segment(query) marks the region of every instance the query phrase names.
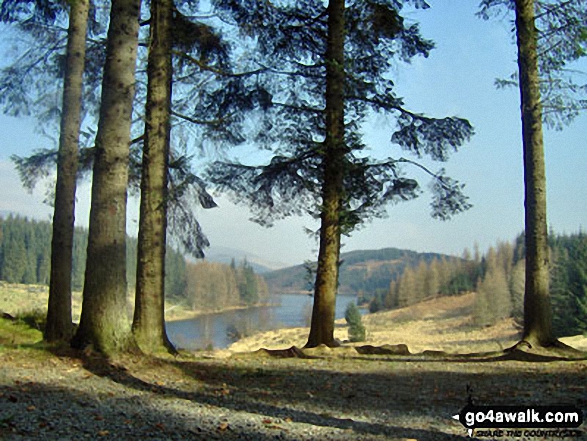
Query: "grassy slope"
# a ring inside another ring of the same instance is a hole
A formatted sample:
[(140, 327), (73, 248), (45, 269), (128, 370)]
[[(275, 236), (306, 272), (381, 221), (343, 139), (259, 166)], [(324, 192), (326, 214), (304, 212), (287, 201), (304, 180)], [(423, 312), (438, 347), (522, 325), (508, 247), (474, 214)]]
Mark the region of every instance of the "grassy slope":
[[(491, 327), (474, 327), (471, 317), (475, 294), (471, 293), (459, 296), (438, 298), (405, 308), (369, 314), (363, 317), (363, 322), (367, 330), (367, 338), (365, 342), (355, 344), (345, 343), (345, 346), (358, 346), (369, 344), (374, 346), (406, 344), (412, 353), (428, 350), (436, 350), (454, 353), (497, 351), (510, 347), (517, 342), (520, 336), (519, 331), (512, 319), (503, 320)], [(295, 328), (266, 332), (248, 337), (233, 344), (229, 349), (234, 352), (254, 351), (260, 348), (277, 349), (294, 345), (300, 347), (305, 344), (308, 334), (308, 328)], [(580, 336), (561, 339), (579, 350), (587, 350), (587, 338)], [(345, 320), (341, 319), (336, 322), (335, 337), (342, 341), (347, 340), (348, 329)]]
[[(248, 354), (219, 360), (219, 353), (154, 359), (134, 356), (116, 361), (103, 360), (90, 353), (76, 353), (66, 348), (55, 348), (38, 343), (42, 334), (22, 324), (0, 318), (0, 406), (7, 400), (29, 406), (30, 394), (39, 385), (43, 393), (63, 389), (88, 407), (99, 397), (109, 397), (113, 404), (125, 400), (140, 387), (142, 394), (136, 408), (147, 415), (153, 400), (163, 396), (170, 400), (178, 398), (190, 408), (201, 403), (215, 406), (226, 420), (218, 429), (219, 437), (231, 422), (233, 411), (247, 409), (266, 424), (272, 423), (285, 434), (292, 430), (304, 431), (316, 424), (323, 428), (339, 428), (358, 439), (403, 439), (440, 440), (467, 439), (464, 429), (450, 417), (466, 404), (466, 386), (471, 385), (477, 404), (572, 403), (587, 409), (587, 361), (530, 363), (526, 361), (450, 362), (439, 360), (417, 361), (387, 360), (382, 357), (358, 356), (344, 358), (332, 356), (333, 351), (321, 351), (316, 359), (268, 357), (266, 353)], [(395, 311), (375, 314), (364, 318), (371, 337), (368, 343), (407, 343), (413, 352), (423, 349), (471, 349), (487, 343), (492, 350), (516, 338), (515, 330), (507, 321), (493, 328), (473, 329), (467, 318), (473, 299), (472, 295), (440, 299)], [(288, 338), (305, 338), (306, 329), (282, 331), (274, 335), (279, 348), (299, 343)], [(182, 408), (178, 407), (177, 413), (166, 414), (163, 427), (176, 434), (173, 423), (183, 428), (185, 417)], [(0, 420), (0, 436), (20, 430), (18, 424)], [(34, 405), (22, 412), (37, 424)], [(47, 398), (41, 409), (51, 415), (53, 402)], [(272, 333), (256, 339), (264, 345), (271, 343)], [(345, 338), (346, 326), (338, 322), (337, 333)], [(96, 426), (92, 431), (100, 436), (100, 421), (89, 418)], [(83, 388), (88, 398), (81, 398), (77, 385)], [(583, 427), (578, 437), (587, 437)], [(64, 399), (55, 397), (55, 406)], [(59, 380), (60, 388), (52, 385)]]
[[(35, 311), (46, 314), (48, 298), (48, 287), (44, 285), (34, 285), (12, 284), (0, 281), (0, 313), (4, 312), (14, 316)], [(166, 319), (171, 320), (175, 320), (193, 317), (197, 313), (186, 308), (182, 305), (167, 302), (166, 307)], [(74, 292), (72, 295), (72, 313), (74, 322), (78, 324), (81, 313), (82, 297), (82, 292)], [(134, 298), (132, 294), (129, 294), (129, 317), (132, 317)]]
[[(472, 323), (471, 316), (475, 293), (460, 296), (438, 298), (405, 308), (365, 315), (363, 321), (367, 329), (367, 341), (358, 345), (369, 344), (376, 346), (387, 344), (407, 344), (411, 352), (419, 352), (425, 350), (442, 350), (448, 352), (494, 351), (508, 347), (515, 343), (519, 338), (518, 330), (510, 318), (488, 328), (475, 327)], [(42, 315), (46, 310), (48, 291), (47, 286), (9, 284), (0, 281), (0, 312), (7, 312), (14, 316), (31, 311), (40, 311)], [(253, 351), (261, 348), (276, 349), (294, 346), (302, 347), (305, 343), (309, 332), (307, 328), (295, 328), (271, 331), (246, 338), (236, 343), (229, 349), (233, 352)], [(165, 316), (170, 320), (189, 317), (194, 311), (188, 311), (180, 305), (167, 305), (168, 314)], [(579, 350), (587, 350), (587, 338), (580, 336), (561, 339)], [(347, 340), (347, 326), (342, 318), (336, 322), (335, 337), (342, 341)], [(81, 293), (74, 293), (73, 300), (74, 321), (78, 321), (81, 308)], [(129, 315), (132, 308), (132, 301), (129, 306)]]

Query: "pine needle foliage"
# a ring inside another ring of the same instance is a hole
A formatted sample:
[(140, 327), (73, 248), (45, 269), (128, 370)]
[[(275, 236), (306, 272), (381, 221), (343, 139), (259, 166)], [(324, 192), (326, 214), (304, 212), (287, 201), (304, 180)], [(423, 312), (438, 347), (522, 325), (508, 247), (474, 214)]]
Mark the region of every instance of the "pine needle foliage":
[[(587, 0), (535, 0), (536, 24), (538, 34), (538, 57), (541, 80), (540, 84), (543, 110), (543, 122), (550, 128), (561, 130), (572, 122), (587, 109), (587, 83), (584, 69), (577, 62), (584, 60), (587, 55)], [(509, 13), (513, 8), (513, 2), (509, 0), (481, 0), (479, 14), (483, 19), (509, 17)], [(496, 79), (496, 85), (501, 88), (518, 86), (519, 75), (514, 73), (508, 77)]]
[[(253, 221), (270, 227), (276, 220), (292, 215), (310, 214), (317, 218), (322, 210), (321, 200), (324, 181), (326, 125), (325, 116), (325, 95), (327, 76), (326, 50), (328, 14), (327, 5), (321, 1), (281, 2), (218, 0), (213, 3), (223, 21), (234, 24), (242, 41), (247, 42), (250, 50), (242, 59), (249, 60), (248, 70), (259, 69), (256, 75), (241, 79), (250, 90), (249, 105), (258, 111), (251, 122), (247, 140), (270, 152), (272, 158), (264, 165), (230, 161), (216, 162), (210, 172), (210, 178), (219, 188), (253, 209)], [(434, 217), (445, 219), (470, 207), (461, 184), (446, 175), (442, 168), (433, 172), (416, 163), (417, 159), (427, 157), (439, 162), (446, 162), (451, 154), (469, 139), (474, 131), (468, 121), (457, 117), (433, 118), (411, 111), (396, 91), (390, 74), (399, 63), (407, 63), (416, 56), (427, 57), (434, 46), (432, 42), (422, 37), (418, 25), (402, 17), (403, 7), (428, 8), (426, 1), (349, 1), (345, 9), (346, 32), (344, 43), (344, 75), (345, 153), (342, 164), (344, 187), (340, 217), (342, 234), (347, 234), (368, 219), (385, 215), (387, 204), (413, 199), (422, 193), (419, 182), (403, 173), (407, 165), (423, 168), (433, 178), (431, 211)], [(368, 118), (376, 114), (389, 116), (396, 124), (390, 135), (390, 152), (397, 147), (413, 157), (393, 156), (376, 158), (372, 156), (364, 138), (363, 125)]]

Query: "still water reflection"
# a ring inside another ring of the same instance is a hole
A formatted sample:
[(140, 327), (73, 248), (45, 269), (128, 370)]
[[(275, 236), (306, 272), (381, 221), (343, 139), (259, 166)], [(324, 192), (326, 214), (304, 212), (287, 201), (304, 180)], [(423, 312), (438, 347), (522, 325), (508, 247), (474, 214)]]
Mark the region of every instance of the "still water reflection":
[[(284, 294), (273, 296), (272, 301), (276, 306), (257, 307), (233, 311), (204, 315), (188, 320), (176, 321), (167, 323), (167, 332), (172, 342), (178, 347), (188, 349), (198, 349), (210, 347), (217, 349), (229, 346), (234, 340), (235, 331), (248, 333), (283, 328), (300, 327), (309, 326), (311, 314), (313, 297), (305, 295), (298, 295)], [(344, 312), (348, 303), (356, 302), (356, 296), (338, 295), (336, 309), (336, 319), (344, 317)]]

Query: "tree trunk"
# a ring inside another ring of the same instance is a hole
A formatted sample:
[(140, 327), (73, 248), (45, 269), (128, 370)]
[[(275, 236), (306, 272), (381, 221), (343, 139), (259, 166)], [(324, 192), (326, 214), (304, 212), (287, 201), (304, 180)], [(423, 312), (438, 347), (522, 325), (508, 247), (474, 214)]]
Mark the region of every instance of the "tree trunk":
[(70, 3), (69, 25), (64, 83), (61, 125), (59, 144), (51, 252), (51, 268), (47, 320), (44, 335), (45, 341), (68, 341), (72, 335), (71, 285), (76, 183), (83, 86), (83, 74), (85, 62), (86, 39), (89, 5), (89, 0), (75, 0)]
[(339, 262), (341, 239), (341, 214), (342, 208), (345, 146), (344, 133), (344, 89), (345, 75), (344, 68), (345, 4), (344, 0), (330, 0), (328, 8), (328, 34), (326, 54), (326, 106), (325, 111), (326, 123), (325, 151), (322, 163), (324, 176), (323, 182), (319, 255), (310, 333), (306, 347), (315, 347), (322, 344), (333, 347), (338, 345), (334, 338), (334, 327), (336, 296), (338, 285)]
[(542, 115), (537, 54), (537, 34), (535, 26), (534, 0), (516, 0), (516, 25), (521, 102), (524, 162), (525, 206), (526, 274), (526, 280), (524, 302), (524, 326), (523, 339), (533, 345), (542, 346), (551, 346), (555, 341), (552, 332), (552, 317), (549, 293), (549, 274), (546, 209), (546, 182), (542, 125)]
[(173, 0), (151, 0), (151, 31), (148, 61), (148, 89), (147, 94), (145, 143), (143, 152), (137, 269), (135, 310), (132, 330), (141, 349), (147, 352), (154, 352), (174, 349), (166, 334), (164, 316), (164, 287), (166, 245), (168, 164), (169, 158), (172, 68), (171, 59), (171, 27)]
[(112, 0), (102, 91), (102, 99), (96, 144), (96, 154), (94, 164), (87, 258), (81, 320), (78, 330), (72, 342), (73, 346), (79, 348), (93, 344), (94, 349), (106, 354), (135, 348), (127, 313), (126, 246), (126, 216), (129, 148), (132, 107), (134, 95), (135, 69), (138, 41), (140, 0)]

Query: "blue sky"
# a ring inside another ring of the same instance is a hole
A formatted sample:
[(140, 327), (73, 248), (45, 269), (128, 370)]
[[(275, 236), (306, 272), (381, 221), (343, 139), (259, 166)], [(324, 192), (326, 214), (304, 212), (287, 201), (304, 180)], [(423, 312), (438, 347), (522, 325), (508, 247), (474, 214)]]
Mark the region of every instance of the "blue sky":
[[(436, 48), (428, 59), (415, 59), (410, 66), (399, 66), (393, 74), (399, 92), (411, 110), (438, 117), (454, 115), (469, 119), (475, 128), (476, 136), (443, 166), (450, 176), (464, 183), (473, 208), (447, 222), (432, 220), (429, 215), (429, 195), (425, 193), (417, 200), (389, 207), (387, 218), (374, 220), (345, 240), (343, 251), (392, 247), (460, 255), (465, 247), (471, 248), (476, 241), (483, 251), (500, 240), (510, 241), (523, 230), (523, 177), (519, 97), (517, 89), (497, 90), (494, 85), (495, 78), (509, 76), (516, 68), (516, 50), (509, 21), (484, 21), (475, 17), (478, 1), (434, 0), (429, 10), (410, 13), (407, 19), (419, 22), (424, 36), (436, 42)], [(273, 228), (267, 229), (250, 222), (247, 207), (235, 206), (219, 195), (219, 208), (199, 212), (201, 223), (213, 246), (244, 249), (269, 261), (285, 264), (296, 264), (316, 257), (317, 243), (304, 234), (304, 227), (318, 228), (310, 218), (293, 218), (278, 222)], [(545, 131), (549, 224), (557, 232), (575, 232), (587, 226), (587, 148), (587, 115), (583, 115), (562, 132)], [(0, 116), (0, 212), (11, 211), (48, 220), (52, 210), (43, 204), (43, 191), (30, 195), (22, 190), (9, 159), (10, 154), (26, 155), (50, 142), (34, 133), (34, 122)], [(389, 143), (391, 122), (377, 117), (364, 129), (374, 156), (399, 156), (401, 152)], [(77, 218), (79, 224), (87, 224), (89, 183), (80, 188)], [(129, 211), (128, 231), (136, 230), (137, 212), (135, 200)], [(417, 174), (425, 188), (427, 179)], [(428, 164), (435, 170), (440, 165)]]

